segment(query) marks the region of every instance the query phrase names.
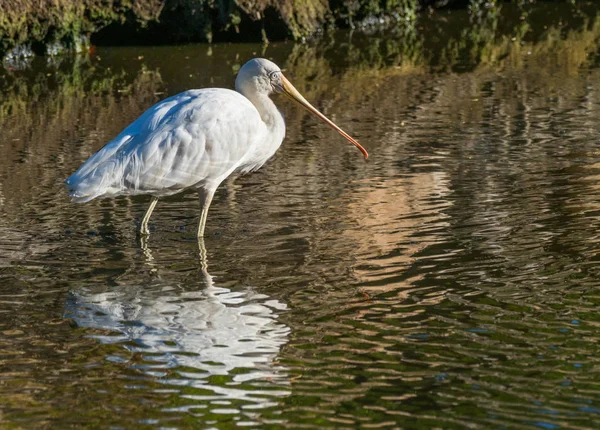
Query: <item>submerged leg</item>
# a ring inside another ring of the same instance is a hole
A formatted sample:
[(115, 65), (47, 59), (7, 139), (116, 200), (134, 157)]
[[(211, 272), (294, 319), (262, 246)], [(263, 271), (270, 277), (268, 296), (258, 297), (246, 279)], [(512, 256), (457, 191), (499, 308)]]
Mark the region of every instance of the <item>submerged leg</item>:
[(158, 201), (158, 197), (153, 196), (150, 205), (143, 218), (141, 222), (140, 229), (140, 234), (145, 235), (149, 235), (148, 222), (153, 211)]
[[(208, 270), (207, 253), (207, 252), (203, 237), (199, 236), (198, 239), (199, 252), (200, 264), (203, 274), (206, 280), (207, 277), (210, 278), (210, 276), (207, 271)], [(208, 286), (208, 281), (207, 284)]]
[(210, 190), (202, 189), (199, 191), (202, 208), (201, 212), (198, 233), (198, 237), (200, 238), (204, 236), (204, 231), (206, 223), (208, 211), (214, 194), (214, 190)]

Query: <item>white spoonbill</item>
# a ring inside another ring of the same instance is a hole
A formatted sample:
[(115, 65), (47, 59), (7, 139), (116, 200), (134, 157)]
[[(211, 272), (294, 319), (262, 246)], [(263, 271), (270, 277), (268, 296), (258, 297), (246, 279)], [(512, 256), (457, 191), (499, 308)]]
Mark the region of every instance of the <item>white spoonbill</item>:
[(284, 76), (277, 65), (267, 59), (251, 59), (241, 68), (235, 82), (236, 91), (218, 88), (212, 88), (186, 91), (157, 103), (121, 132), (118, 136), (89, 158), (66, 182), (73, 202), (86, 202), (99, 197), (148, 194), (152, 196), (150, 205), (141, 222), (140, 234), (149, 234), (148, 221), (159, 198), (177, 193), (186, 189), (196, 189), (199, 193), (202, 207), (197, 237), (203, 237), (209, 207), (215, 191), (222, 181), (235, 171), (245, 173), (259, 169), (279, 149), (285, 134), (284, 118), (269, 96), (275, 93), (283, 93), (317, 116), (358, 148), (367, 159), (368, 153), (361, 145), (311, 105)]

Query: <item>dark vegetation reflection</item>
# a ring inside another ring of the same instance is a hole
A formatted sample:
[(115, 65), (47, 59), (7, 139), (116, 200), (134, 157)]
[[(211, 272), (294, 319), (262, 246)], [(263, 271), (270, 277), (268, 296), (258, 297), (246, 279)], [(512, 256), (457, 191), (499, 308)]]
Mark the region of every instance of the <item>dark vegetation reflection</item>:
[[(318, 45), (241, 45), (100, 49), (90, 57), (39, 59), (21, 69), (1, 71), (0, 124), (3, 138), (0, 168), (0, 422), (3, 427), (135, 426), (190, 427), (247, 425), (430, 428), (495, 427), (526, 428), (597, 428), (600, 399), (598, 348), (598, 288), (600, 169), (599, 19), (593, 11), (561, 5), (564, 9), (539, 8), (545, 27), (523, 28), (521, 20), (509, 27), (510, 9), (486, 18), (485, 32), (451, 36), (441, 42), (435, 30), (406, 37), (360, 39), (342, 32)], [(283, 67), (306, 97), (365, 145), (372, 155), (367, 164), (331, 131), (283, 100), (277, 100), (287, 118), (288, 136), (279, 153), (258, 173), (229, 181), (218, 191), (207, 225), (208, 270), (200, 263), (195, 235), (199, 206), (194, 192), (159, 202), (147, 244), (140, 244), (134, 231), (147, 206), (147, 198), (104, 200), (81, 206), (69, 203), (61, 183), (78, 165), (154, 102), (187, 88), (210, 86), (232, 87), (238, 66), (258, 54), (272, 58)], [(459, 13), (443, 19), (476, 19)]]

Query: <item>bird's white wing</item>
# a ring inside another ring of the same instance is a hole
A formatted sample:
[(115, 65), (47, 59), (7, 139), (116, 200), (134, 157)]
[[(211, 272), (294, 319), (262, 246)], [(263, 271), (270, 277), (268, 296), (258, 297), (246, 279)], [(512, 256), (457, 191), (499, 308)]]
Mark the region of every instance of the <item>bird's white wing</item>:
[(252, 103), (237, 92), (224, 89), (188, 90), (156, 104), (130, 125), (112, 141), (88, 159), (66, 182), (75, 201), (87, 201), (97, 197), (124, 194), (141, 194), (168, 195), (190, 187), (198, 186), (215, 187), (228, 175), (239, 166), (266, 134), (266, 126)]

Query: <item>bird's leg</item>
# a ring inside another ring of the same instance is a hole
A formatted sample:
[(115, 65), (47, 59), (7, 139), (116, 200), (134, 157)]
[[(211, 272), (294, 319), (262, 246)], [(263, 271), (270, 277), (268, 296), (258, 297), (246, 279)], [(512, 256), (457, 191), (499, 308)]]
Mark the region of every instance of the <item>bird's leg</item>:
[(140, 235), (140, 247), (142, 252), (145, 257), (146, 261), (146, 263), (151, 264), (153, 263), (154, 258), (150, 249), (148, 246), (148, 243), (149, 235)]
[(158, 201), (158, 197), (153, 196), (150, 205), (143, 218), (141, 222), (140, 229), (140, 234), (143, 235), (149, 235), (148, 222), (153, 211)]
[(198, 238), (199, 254), (200, 262), (200, 266), (203, 272), (203, 275), (208, 275), (207, 270), (208, 270), (207, 253), (207, 252), (203, 237), (199, 236)]
[(198, 231), (198, 238), (203, 237), (209, 208), (214, 194), (214, 190), (201, 189), (199, 193), (200, 193), (200, 198), (202, 207)]

